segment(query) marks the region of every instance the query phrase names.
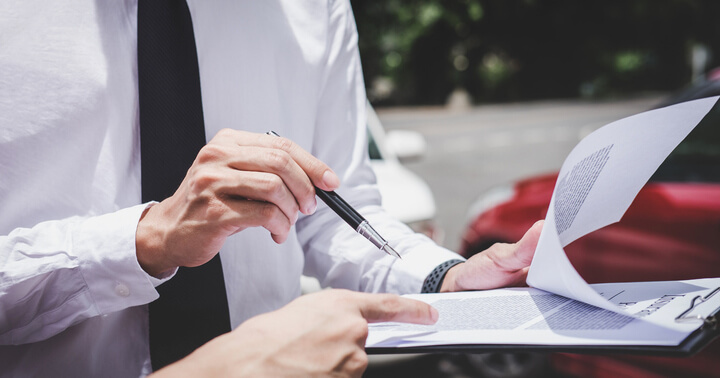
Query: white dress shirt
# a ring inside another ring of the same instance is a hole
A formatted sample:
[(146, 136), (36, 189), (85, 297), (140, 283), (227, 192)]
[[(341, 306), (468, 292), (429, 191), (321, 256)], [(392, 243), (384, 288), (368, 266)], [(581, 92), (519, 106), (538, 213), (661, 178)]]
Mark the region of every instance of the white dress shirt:
[[(154, 287), (162, 282), (147, 275), (138, 264), (135, 253), (135, 229), (146, 204), (141, 204), (136, 61), (136, 1), (56, 0), (7, 0), (0, 2), (0, 376), (140, 376), (150, 372), (149, 361), (147, 304), (159, 296)], [(457, 255), (436, 245), (384, 214), (368, 159), (365, 125), (365, 98), (355, 24), (348, 0), (240, 0), (236, 1), (189, 1), (198, 51), (206, 134), (209, 140), (223, 127), (263, 133), (271, 129), (294, 141), (332, 167), (341, 179), (340, 194), (363, 214), (404, 257), (401, 261), (385, 255), (357, 234), (321, 202), (315, 215), (301, 216), (287, 242), (277, 246), (264, 228), (249, 229), (228, 238), (221, 252), (233, 328), (253, 315), (277, 309), (300, 295), (300, 274), (316, 276), (323, 285), (370, 292), (419, 293), (424, 278), (435, 266)]]

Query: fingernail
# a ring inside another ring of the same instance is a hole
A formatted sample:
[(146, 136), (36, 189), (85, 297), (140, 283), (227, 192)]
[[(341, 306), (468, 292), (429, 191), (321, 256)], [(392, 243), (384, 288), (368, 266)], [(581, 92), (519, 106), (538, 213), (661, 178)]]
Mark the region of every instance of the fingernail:
[(333, 171), (329, 170), (328, 170), (326, 171), (325, 171), (322, 177), (323, 182), (327, 188), (334, 189), (338, 187), (340, 182), (339, 183), (339, 179), (337, 176)]
[(307, 210), (307, 215), (315, 214), (314, 213), (317, 208), (317, 200), (315, 199), (313, 199), (313, 203), (311, 205)]
[(433, 307), (430, 307), (430, 313), (432, 321), (433, 324), (437, 322), (439, 318), (439, 314), (437, 310)]

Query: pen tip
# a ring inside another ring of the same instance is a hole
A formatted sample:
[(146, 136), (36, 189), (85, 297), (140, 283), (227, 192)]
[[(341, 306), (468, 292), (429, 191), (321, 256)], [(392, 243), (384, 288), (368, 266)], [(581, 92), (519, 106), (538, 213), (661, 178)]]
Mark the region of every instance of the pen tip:
[(402, 259), (399, 253), (392, 248), (389, 244), (385, 244), (382, 248), (386, 253), (397, 258)]

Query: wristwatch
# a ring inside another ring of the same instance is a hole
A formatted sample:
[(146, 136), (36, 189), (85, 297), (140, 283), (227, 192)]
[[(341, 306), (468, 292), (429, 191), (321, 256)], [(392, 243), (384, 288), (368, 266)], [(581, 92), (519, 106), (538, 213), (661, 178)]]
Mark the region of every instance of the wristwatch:
[(444, 278), (448, 271), (453, 267), (459, 264), (464, 262), (464, 260), (456, 259), (452, 259), (454, 260), (449, 260), (437, 266), (425, 279), (423, 284), (421, 293), (437, 293), (441, 289)]

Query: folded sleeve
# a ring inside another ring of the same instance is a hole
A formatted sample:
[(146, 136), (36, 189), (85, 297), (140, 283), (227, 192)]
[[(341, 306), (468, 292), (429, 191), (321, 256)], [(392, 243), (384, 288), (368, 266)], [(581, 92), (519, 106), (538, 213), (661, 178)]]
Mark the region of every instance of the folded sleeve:
[(415, 234), (404, 224), (390, 217), (380, 206), (381, 200), (374, 173), (369, 162), (365, 113), (366, 97), (357, 42), (357, 30), (350, 5), (347, 0), (332, 1), (328, 17), (328, 39), (326, 72), (319, 101), (312, 153), (330, 166), (341, 178), (341, 187), (336, 191), (363, 215), (391, 244), (402, 256), (401, 260), (386, 255), (354, 231), (321, 202), (315, 215), (301, 217), (297, 224), (298, 238), (304, 249), (306, 262), (304, 274), (317, 277), (323, 286), (338, 287), (368, 292), (419, 293), (424, 279), (436, 266), (447, 260), (461, 258), (455, 253), (440, 247), (423, 235)]
[(139, 205), (112, 213), (91, 217), (77, 217), (40, 223), (31, 228), (19, 228), (4, 236), (0, 236), (0, 345), (16, 345), (44, 340), (88, 318), (110, 313), (130, 307), (148, 303), (159, 297), (154, 287), (163, 282), (147, 275), (137, 261), (135, 246), (135, 234), (139, 218), (148, 205)]

